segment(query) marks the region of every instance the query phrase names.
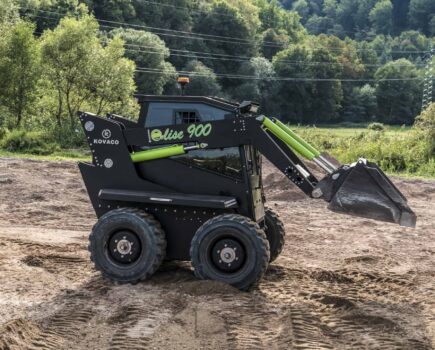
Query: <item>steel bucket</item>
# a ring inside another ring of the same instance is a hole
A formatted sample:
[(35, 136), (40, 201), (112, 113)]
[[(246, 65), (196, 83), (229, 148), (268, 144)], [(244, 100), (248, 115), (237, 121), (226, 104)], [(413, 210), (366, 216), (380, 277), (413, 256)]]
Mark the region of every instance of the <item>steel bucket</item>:
[(323, 197), (329, 204), (328, 208), (333, 211), (388, 222), (396, 223), (402, 226), (411, 227), (415, 227), (416, 223), (416, 215), (410, 208), (405, 197), (389, 179), (377, 165), (361, 158), (359, 161), (351, 165), (345, 165), (340, 168), (320, 181), (317, 187), (321, 190)]

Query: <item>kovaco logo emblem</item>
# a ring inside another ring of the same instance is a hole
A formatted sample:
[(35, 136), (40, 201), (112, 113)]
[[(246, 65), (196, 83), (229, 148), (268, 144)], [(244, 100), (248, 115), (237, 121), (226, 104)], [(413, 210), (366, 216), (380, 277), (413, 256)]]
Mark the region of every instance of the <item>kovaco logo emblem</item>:
[(104, 129), (101, 134), (102, 138), (95, 138), (93, 142), (94, 144), (101, 145), (119, 145), (120, 141), (117, 139), (113, 139), (111, 138), (112, 134), (111, 135), (111, 130), (107, 129)]
[(108, 129), (104, 129), (102, 132), (102, 137), (106, 139), (110, 138), (111, 136), (111, 131)]

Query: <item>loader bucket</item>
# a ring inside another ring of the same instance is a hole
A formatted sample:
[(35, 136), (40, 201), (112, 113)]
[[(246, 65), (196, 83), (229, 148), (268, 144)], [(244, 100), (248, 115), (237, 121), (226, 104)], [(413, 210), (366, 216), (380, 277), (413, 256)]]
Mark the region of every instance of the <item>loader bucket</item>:
[(318, 185), (322, 192), (324, 199), (330, 203), (328, 208), (333, 211), (389, 222), (396, 223), (402, 226), (411, 227), (415, 227), (416, 223), (416, 216), (407, 204), (407, 200), (376, 164), (369, 162), (364, 159), (360, 159), (359, 161), (349, 166), (344, 166), (340, 168), (320, 181)]

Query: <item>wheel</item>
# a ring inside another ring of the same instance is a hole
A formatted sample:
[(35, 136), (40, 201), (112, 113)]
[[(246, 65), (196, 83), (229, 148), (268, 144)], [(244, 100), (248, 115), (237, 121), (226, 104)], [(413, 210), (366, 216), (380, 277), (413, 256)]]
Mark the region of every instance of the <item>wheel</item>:
[(264, 231), (253, 221), (243, 216), (234, 214), (225, 214), (213, 218), (204, 223), (198, 230), (192, 240), (190, 252), (192, 263), (195, 273), (198, 278), (222, 281), (242, 290), (246, 290), (257, 283), (260, 280), (267, 268), (270, 256), (269, 245)]
[(94, 262), (96, 269), (102, 272), (103, 276), (117, 282), (124, 283), (136, 283), (146, 279), (152, 275), (160, 266), (165, 256), (166, 248), (166, 241), (164, 232), (161, 227), (159, 222), (151, 215), (141, 210), (130, 208), (122, 208), (113, 210), (102, 216), (94, 226), (89, 238), (90, 243), (88, 248), (91, 254), (91, 260)]
[(276, 213), (270, 209), (266, 208), (265, 213), (265, 224), (266, 226), (265, 231), (270, 247), (270, 262), (274, 261), (279, 255), (282, 251), (283, 247), (285, 243), (285, 231), (284, 226), (282, 222)]

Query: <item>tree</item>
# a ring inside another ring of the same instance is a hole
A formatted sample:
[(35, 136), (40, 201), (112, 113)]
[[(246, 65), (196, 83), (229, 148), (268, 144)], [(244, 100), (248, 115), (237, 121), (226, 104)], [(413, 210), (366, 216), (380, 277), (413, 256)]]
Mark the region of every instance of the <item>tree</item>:
[(34, 25), (26, 22), (19, 22), (9, 27), (7, 31), (3, 28), (0, 32), (3, 39), (0, 43), (0, 79), (2, 83), (0, 86), (0, 103), (8, 109), (15, 119), (15, 126), (20, 128), (25, 115), (31, 112), (31, 107), (37, 95), (36, 90), (37, 85), (40, 75), (40, 60), (39, 45), (33, 34), (35, 27)]
[(300, 42), (305, 36), (306, 32), (300, 21), (301, 18), (297, 12), (284, 11), (277, 0), (265, 1), (267, 0), (256, 0), (257, 5), (260, 9), (259, 15), (262, 25), (262, 30), (265, 31), (272, 28), (277, 34), (282, 32), (289, 36), (290, 42), (295, 43)]
[(429, 25), (431, 18), (435, 12), (435, 2), (432, 0), (411, 0), (409, 7), (409, 21), (412, 28), (423, 31), (424, 34), (428, 35), (430, 34), (429, 29)]
[(336, 122), (339, 117), (339, 113), (341, 106), (341, 102), (343, 98), (342, 86), (339, 78), (341, 74), (341, 68), (336, 58), (331, 55), (327, 49), (319, 48), (312, 51), (310, 58), (311, 62), (317, 62), (309, 66), (309, 75), (314, 81), (309, 84), (309, 93), (311, 97), (311, 102), (308, 109), (309, 115), (307, 118), (310, 122), (320, 123), (325, 122)]
[(0, 3), (0, 25), (6, 23), (12, 23), (17, 21), (19, 17), (18, 8), (16, 1), (12, 0), (2, 0)]
[(357, 122), (365, 122), (375, 120), (377, 110), (376, 93), (376, 89), (367, 84), (361, 87), (354, 87), (349, 97), (348, 98), (349, 102), (345, 108), (344, 106), (343, 116), (346, 121)]
[(343, 28), (346, 33), (352, 33), (355, 29), (355, 17), (358, 12), (359, 1), (355, 0), (343, 0), (338, 3), (336, 14), (338, 22)]
[(255, 57), (250, 60), (241, 71), (241, 75), (252, 76), (256, 78), (247, 80), (236, 89), (232, 94), (237, 100), (250, 100), (260, 103), (262, 113), (271, 114), (275, 114), (279, 112), (279, 108), (273, 101), (277, 92), (277, 84), (275, 80), (275, 73), (272, 62), (262, 57)]
[[(412, 124), (416, 115), (417, 115), (420, 107), (421, 97), (421, 83), (418, 78), (419, 76), (417, 69), (412, 63), (405, 59), (400, 59), (395, 61), (387, 63), (382, 67), (378, 69), (375, 75), (376, 83), (376, 91), (378, 108), (380, 121), (392, 124)], [(402, 80), (387, 80), (389, 79), (404, 79)]]
[(298, 0), (292, 4), (292, 10), (297, 12), (300, 16), (302, 20), (303, 24), (304, 23), (308, 20), (308, 17), (310, 10), (308, 3), (306, 0)]
[(97, 18), (102, 18), (107, 20), (118, 21), (130, 21), (136, 19), (136, 11), (133, 5), (131, 0), (85, 0), (86, 4), (93, 12)]
[(430, 45), (430, 41), (428, 38), (417, 31), (412, 30), (402, 32), (399, 36), (394, 38), (392, 41), (392, 50), (399, 52), (392, 54), (393, 59), (406, 58), (411, 61), (415, 61), (419, 56), (415, 54), (415, 51), (427, 51)]
[(379, 2), (374, 6), (370, 12), (369, 17), (373, 27), (374, 31), (381, 34), (387, 34), (391, 33), (392, 29), (392, 22), (393, 6), (390, 0), (384, 0)]
[(323, 17), (316, 15), (312, 15), (308, 20), (305, 25), (308, 31), (312, 34), (318, 35), (319, 34), (324, 33), (328, 33), (330, 29), (332, 29), (334, 25), (334, 24), (333, 20), (327, 17)]
[[(57, 95), (57, 108), (56, 117), (57, 123), (60, 127), (65, 107), (70, 120), (70, 125), (73, 129), (76, 124), (75, 114), (85, 105), (95, 111), (110, 110), (116, 113), (120, 105), (132, 104), (131, 95), (135, 88), (133, 81), (134, 64), (123, 58), (122, 40), (118, 39), (108, 43), (107, 47), (103, 48), (98, 36), (98, 23), (92, 16), (86, 15), (78, 19), (65, 17), (55, 30), (47, 30), (42, 37), (42, 57), (45, 64), (46, 78)], [(126, 100), (130, 95), (130, 101)]]
[(435, 14), (434, 14), (431, 19), (429, 23), (430, 34), (433, 36), (435, 36)]
[(393, 17), (394, 33), (397, 34), (404, 30), (408, 28), (408, 12), (410, 0), (392, 0), (393, 6)]
[[(296, 45), (278, 53), (273, 60), (273, 64), (277, 78), (292, 78), (296, 81), (287, 81), (283, 80), (278, 82), (278, 91), (273, 102), (280, 105), (282, 113), (281, 117), (286, 121), (300, 123), (306, 123), (307, 112), (310, 102), (307, 91), (308, 85), (304, 80), (298, 81), (296, 79), (303, 79), (307, 77), (308, 69), (307, 65), (302, 64), (303, 61), (308, 63), (310, 53), (308, 49), (301, 45)], [(290, 62), (295, 62), (294, 64)]]
[(261, 24), (259, 16), (259, 8), (253, 4), (251, 0), (227, 0), (228, 3), (238, 9), (242, 14), (251, 36), (254, 37), (257, 32), (259, 31)]
[(162, 94), (166, 84), (175, 79), (175, 70), (171, 64), (165, 60), (169, 58), (170, 53), (164, 42), (156, 35), (152, 33), (140, 30), (130, 29), (116, 29), (111, 32), (110, 36), (118, 36), (124, 40), (127, 47), (127, 56), (137, 64), (138, 68), (136, 75), (136, 83), (140, 93), (149, 94)]
[(78, 20), (71, 18), (67, 18), (62, 19), (58, 27), (54, 30), (47, 30), (42, 37), (42, 50), (43, 60), (46, 64), (47, 79), (52, 82), (53, 86), (57, 92), (58, 104), (58, 110), (56, 114), (56, 119), (59, 126), (61, 125), (61, 120), (64, 110), (64, 102), (70, 119), (70, 124), (73, 129), (75, 122), (75, 114), (83, 103), (91, 95), (84, 91), (84, 87), (88, 78), (92, 73), (92, 68), (93, 53), (97, 51), (99, 43), (97, 36), (98, 28), (98, 23), (92, 16), (86, 16)]
[(217, 96), (221, 95), (221, 88), (217, 81), (216, 76), (211, 69), (207, 67), (202, 63), (198, 61), (194, 60), (195, 61), (190, 61), (183, 70), (194, 73), (190, 75), (190, 83), (186, 87), (185, 91), (186, 95), (197, 96)]
[(278, 32), (271, 28), (262, 33), (262, 43), (261, 50), (264, 57), (268, 59), (272, 59), (279, 51), (288, 47), (290, 39), (288, 35), (282, 31)]
[(341, 72), (337, 59), (330, 55), (327, 49), (322, 48), (318, 48), (311, 50), (303, 46), (299, 45), (291, 47), (277, 54), (273, 61), (274, 67), (277, 77), (282, 79), (278, 86), (275, 102), (280, 105), (283, 112), (283, 118), (288, 121), (300, 123), (321, 122), (332, 122), (337, 120), (342, 98), (341, 84), (339, 78)]
[[(250, 32), (248, 24), (237, 8), (232, 6), (226, 2), (216, 2), (208, 13), (198, 19), (193, 29), (194, 32), (210, 35), (214, 37), (209, 37), (202, 40), (192, 40), (193, 51), (208, 52), (215, 54), (238, 56), (255, 56), (257, 52), (256, 43)], [(216, 74), (236, 74), (243, 65), (243, 61), (237, 60), (229, 60), (201, 59), (207, 66), (212, 68)], [(234, 85), (235, 81), (232, 79), (221, 79), (221, 84), (226, 88)], [(219, 36), (222, 38), (217, 38), (214, 36)]]
[(66, 15), (78, 18), (88, 13), (88, 7), (83, 3), (78, 0), (19, 0), (21, 6), (20, 11), (24, 15), (29, 15), (36, 24), (36, 31), (41, 32), (48, 28), (52, 29), (56, 27), (61, 19)]
[[(163, 0), (155, 1), (129, 0), (134, 7), (135, 11), (134, 19), (128, 22), (135, 23), (149, 27), (168, 29), (170, 31), (160, 30), (161, 34), (160, 37), (165, 43), (169, 47), (176, 49), (186, 50), (190, 44), (191, 40), (182, 38), (188, 35), (184, 33), (174, 32), (171, 30), (186, 32), (190, 32), (194, 23), (193, 18), (202, 13), (202, 10), (206, 11), (206, 8), (200, 10), (199, 6), (208, 6), (203, 2), (198, 2), (190, 0)], [(171, 56), (169, 59), (172, 64), (181, 67), (185, 65), (190, 58), (179, 56)], [(151, 28), (144, 28), (145, 31)]]
[(92, 102), (95, 113), (99, 115), (103, 113), (116, 111), (119, 113), (123, 111), (127, 113), (134, 109), (132, 96), (136, 89), (135, 83), (133, 78), (135, 69), (134, 62), (124, 57), (125, 50), (123, 41), (119, 36), (109, 41), (105, 49), (99, 48), (95, 54), (92, 75), (85, 81), (88, 85), (87, 89), (92, 92), (92, 96), (96, 103)]

